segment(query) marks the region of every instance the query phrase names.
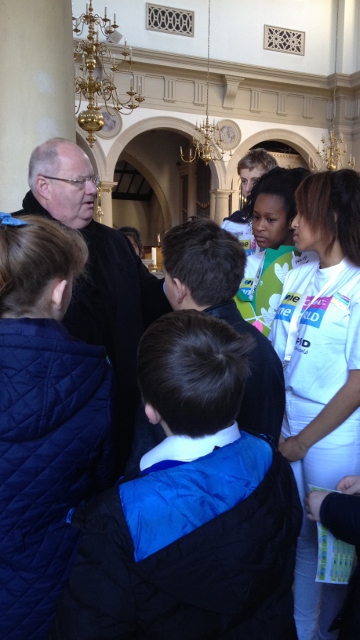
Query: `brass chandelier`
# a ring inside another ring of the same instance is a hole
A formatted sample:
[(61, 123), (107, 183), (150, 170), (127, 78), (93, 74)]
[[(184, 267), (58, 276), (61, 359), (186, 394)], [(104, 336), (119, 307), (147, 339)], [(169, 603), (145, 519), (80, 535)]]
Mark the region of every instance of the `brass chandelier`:
[(182, 147), (180, 147), (180, 156), (182, 161), (186, 163), (190, 163), (201, 159), (206, 165), (211, 161), (215, 161), (220, 159), (219, 154), (223, 156), (225, 152), (222, 146), (221, 134), (218, 125), (215, 124), (215, 119), (211, 125), (209, 118), (209, 77), (210, 55), (210, 0), (208, 2), (208, 38), (207, 61), (207, 79), (206, 102), (206, 113), (205, 118), (198, 126), (197, 122), (195, 128), (196, 133), (193, 137), (192, 144), (195, 150), (190, 147), (188, 156), (186, 159), (183, 153)]
[[(79, 40), (75, 47), (75, 60), (80, 56), (82, 63), (80, 67), (82, 74), (75, 77), (75, 93), (79, 100), (79, 104), (76, 110), (79, 126), (88, 133), (87, 140), (91, 148), (96, 140), (95, 133), (103, 128), (105, 123), (99, 102), (104, 104), (108, 112), (110, 107), (123, 114), (129, 114), (144, 101), (140, 83), (138, 92), (134, 90), (134, 81), (132, 73), (129, 91), (126, 92), (129, 97), (124, 101), (120, 101), (114, 81), (114, 73), (122, 70), (120, 66), (125, 62), (130, 70), (133, 64), (131, 47), (127, 46), (126, 40), (122, 51), (123, 61), (117, 62), (106, 43), (99, 41), (99, 30), (107, 39), (118, 28), (115, 12), (113, 21), (107, 17), (107, 7), (105, 7), (104, 16), (101, 17), (93, 11), (92, 0), (86, 3), (86, 11), (78, 17), (72, 17), (73, 25), (73, 30), (76, 35), (81, 35), (86, 25), (88, 32), (85, 40)], [(82, 100), (88, 101), (87, 108), (79, 113)]]

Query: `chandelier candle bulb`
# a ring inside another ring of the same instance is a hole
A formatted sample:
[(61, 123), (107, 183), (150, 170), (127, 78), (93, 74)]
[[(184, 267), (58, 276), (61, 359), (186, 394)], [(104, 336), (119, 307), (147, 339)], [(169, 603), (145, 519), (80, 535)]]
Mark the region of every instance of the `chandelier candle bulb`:
[(105, 5), (104, 13), (104, 17), (107, 18), (107, 5)]
[(90, 13), (89, 12), (89, 4), (87, 1), (86, 6), (86, 14)]

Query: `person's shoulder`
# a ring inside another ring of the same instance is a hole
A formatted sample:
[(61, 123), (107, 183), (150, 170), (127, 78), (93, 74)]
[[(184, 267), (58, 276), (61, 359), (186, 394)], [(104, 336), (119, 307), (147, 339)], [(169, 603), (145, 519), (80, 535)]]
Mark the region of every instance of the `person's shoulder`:
[[(306, 280), (311, 277), (311, 272), (315, 275), (318, 269), (319, 265), (319, 259), (314, 257), (318, 255), (313, 252), (313, 255), (310, 260), (306, 261), (300, 259), (296, 257), (294, 251), (294, 256), (292, 262), (292, 266), (286, 276), (284, 281), (283, 288), (283, 292), (287, 291), (291, 288), (299, 286)], [(307, 260), (307, 257), (304, 258)]]
[(94, 233), (98, 236), (106, 236), (112, 239), (116, 242), (118, 238), (121, 243), (122, 239), (123, 234), (121, 234), (115, 229), (114, 228), (104, 224), (100, 224), (100, 223), (92, 219), (91, 224), (93, 225)]
[[(112, 246), (118, 251), (122, 251), (123, 256), (125, 252), (130, 258), (134, 258), (132, 249), (131, 244), (128, 240), (125, 234), (121, 233), (117, 230), (104, 224), (101, 224), (94, 220), (91, 222), (92, 230), (89, 229), (90, 235), (93, 234), (96, 238), (98, 243), (104, 243), (104, 245)], [(85, 227), (85, 236), (89, 235), (88, 234)]]
[(252, 337), (255, 343), (255, 348), (261, 351), (263, 357), (267, 359), (271, 359), (278, 366), (282, 366), (280, 360), (268, 338), (264, 335), (255, 327), (251, 323), (244, 321), (244, 324), (241, 324), (241, 328), (238, 330), (240, 334), (248, 335)]

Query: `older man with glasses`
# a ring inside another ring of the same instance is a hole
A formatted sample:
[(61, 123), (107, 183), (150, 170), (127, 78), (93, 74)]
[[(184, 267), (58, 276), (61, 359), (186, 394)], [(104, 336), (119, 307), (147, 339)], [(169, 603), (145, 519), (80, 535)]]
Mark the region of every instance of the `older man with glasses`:
[[(118, 428), (117, 446), (120, 473), (124, 467), (130, 451), (135, 411), (139, 400), (136, 379), (136, 356), (138, 343), (145, 327), (162, 314), (171, 310), (162, 291), (162, 282), (150, 274), (136, 255), (128, 239), (117, 231), (94, 221), (93, 216), (99, 178), (94, 172), (88, 156), (74, 143), (62, 138), (53, 138), (38, 146), (31, 155), (29, 167), (29, 181), (30, 189), (23, 201), (23, 210), (17, 214), (39, 214), (56, 220), (81, 233), (89, 247), (89, 258), (85, 276), (74, 291), (73, 300), (63, 322), (71, 334), (91, 344), (105, 345), (113, 369), (115, 380), (115, 405)], [(76, 384), (76, 372), (74, 372), (74, 384)]]

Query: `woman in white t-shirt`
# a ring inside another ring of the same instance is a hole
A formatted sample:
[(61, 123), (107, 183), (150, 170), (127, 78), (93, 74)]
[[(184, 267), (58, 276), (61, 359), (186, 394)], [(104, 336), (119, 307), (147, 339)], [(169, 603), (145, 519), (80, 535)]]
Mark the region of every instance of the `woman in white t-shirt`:
[[(281, 452), (292, 463), (302, 500), (311, 485), (334, 490), (339, 479), (346, 474), (360, 474), (360, 342), (359, 338), (360, 316), (360, 176), (354, 171), (345, 169), (334, 172), (326, 172), (310, 176), (297, 188), (296, 199), (298, 213), (293, 222), (295, 244), (299, 251), (317, 251), (320, 263), (311, 263), (292, 270), (285, 279), (281, 303), (277, 310), (270, 337), (277, 353), (284, 362), (286, 391), (286, 413), (283, 421)], [(294, 592), (295, 596), (295, 617), (299, 640), (337, 638), (337, 631), (327, 632), (340, 607), (346, 590), (344, 585), (315, 582), (317, 567), (317, 531), (315, 523), (305, 518), (298, 542)]]

